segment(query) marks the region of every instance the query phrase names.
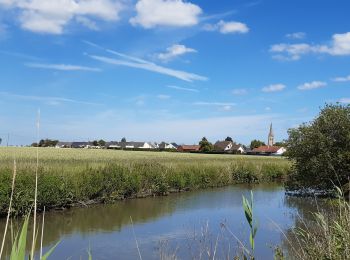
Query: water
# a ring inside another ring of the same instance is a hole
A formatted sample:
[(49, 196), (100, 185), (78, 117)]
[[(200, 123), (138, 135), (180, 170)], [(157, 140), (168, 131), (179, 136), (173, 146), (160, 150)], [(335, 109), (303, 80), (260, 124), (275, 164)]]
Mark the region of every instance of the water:
[[(170, 253), (175, 251), (180, 259), (191, 259), (191, 254), (198, 258), (199, 250), (210, 245), (214, 248), (216, 239), (219, 241), (218, 254), (222, 256), (228, 251), (228, 244), (230, 244), (232, 253), (233, 248), (237, 246), (237, 240), (219, 226), (222, 223), (249, 248), (249, 229), (244, 217), (242, 206), (242, 195), (249, 197), (252, 188), (254, 193), (254, 209), (259, 228), (256, 239), (256, 254), (259, 259), (273, 259), (273, 246), (285, 244), (284, 237), (279, 229), (286, 232), (296, 224), (296, 215), (315, 210), (312, 200), (297, 198), (286, 197), (282, 186), (271, 184), (262, 184), (257, 186), (239, 185), (222, 188), (176, 194), (172, 194), (168, 196), (121, 201), (114, 204), (92, 206), (87, 208), (78, 208), (62, 211), (52, 211), (46, 214), (45, 219), (44, 244), (44, 253), (58, 241), (62, 241), (49, 259), (87, 259), (87, 249), (90, 248), (94, 259), (138, 259), (138, 252), (135, 239), (136, 237), (143, 259), (159, 259), (160, 252)], [(207, 225), (209, 232), (202, 239), (211, 241), (206, 244), (198, 242), (200, 235), (194, 238), (194, 234), (199, 234)], [(5, 220), (0, 220), (0, 229), (2, 233)], [(134, 224), (131, 225), (130, 215)]]

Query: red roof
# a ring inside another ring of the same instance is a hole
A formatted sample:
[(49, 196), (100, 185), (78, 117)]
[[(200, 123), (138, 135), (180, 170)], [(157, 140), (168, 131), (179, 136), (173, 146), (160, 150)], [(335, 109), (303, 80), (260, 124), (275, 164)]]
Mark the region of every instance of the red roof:
[(282, 147), (276, 146), (261, 146), (257, 148), (255, 148), (254, 147), (253, 152), (271, 153), (275, 153)]
[(182, 145), (178, 147), (178, 149), (187, 150), (192, 150), (197, 151), (201, 148), (200, 147), (199, 145)]

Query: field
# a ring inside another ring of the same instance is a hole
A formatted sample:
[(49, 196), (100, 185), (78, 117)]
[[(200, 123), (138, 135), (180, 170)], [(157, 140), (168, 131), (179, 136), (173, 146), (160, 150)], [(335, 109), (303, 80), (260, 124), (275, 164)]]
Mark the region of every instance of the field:
[[(284, 158), (231, 155), (191, 154), (160, 152), (143, 152), (106, 150), (72, 149), (39, 148), (39, 167), (38, 206), (40, 210), (45, 206), (49, 208), (67, 207), (78, 204), (82, 205), (90, 203), (111, 201), (121, 199), (154, 195), (163, 195), (171, 192), (229, 185), (234, 183), (283, 181), (287, 174), (291, 164)], [(17, 172), (13, 208), (13, 214), (25, 214), (33, 204), (35, 182), (36, 156), (36, 148), (0, 148), (0, 215), (4, 215), (7, 210), (10, 195), (14, 158), (17, 163)]]

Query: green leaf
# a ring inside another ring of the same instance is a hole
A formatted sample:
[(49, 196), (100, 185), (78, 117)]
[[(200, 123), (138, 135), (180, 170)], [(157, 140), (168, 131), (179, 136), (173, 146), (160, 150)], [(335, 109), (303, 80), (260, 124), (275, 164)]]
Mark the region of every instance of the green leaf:
[(52, 247), (51, 247), (49, 251), (43, 256), (42, 256), (41, 260), (47, 260), (48, 257), (53, 253), (55, 249), (61, 241), (59, 241)]

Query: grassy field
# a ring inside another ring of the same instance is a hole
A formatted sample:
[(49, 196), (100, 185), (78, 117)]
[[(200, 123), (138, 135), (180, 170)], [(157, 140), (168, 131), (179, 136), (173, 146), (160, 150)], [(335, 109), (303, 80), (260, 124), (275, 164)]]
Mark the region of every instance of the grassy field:
[[(289, 162), (283, 158), (231, 155), (188, 154), (160, 152), (145, 152), (106, 150), (71, 149), (39, 148), (39, 170), (38, 203), (39, 210), (43, 208), (65, 207), (79, 203), (82, 204), (90, 202), (105, 202), (132, 197), (167, 194), (169, 192), (221, 186), (245, 182), (256, 182), (283, 181), (287, 174), (290, 167)], [(0, 215), (4, 215), (7, 210), (10, 195), (13, 164), (13, 160), (16, 159), (17, 165), (17, 172), (15, 192), (13, 204), (13, 214), (25, 214), (33, 204), (35, 182), (36, 148), (0, 148)]]

